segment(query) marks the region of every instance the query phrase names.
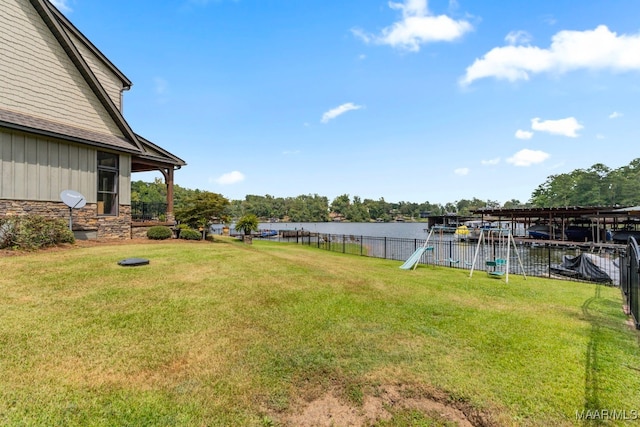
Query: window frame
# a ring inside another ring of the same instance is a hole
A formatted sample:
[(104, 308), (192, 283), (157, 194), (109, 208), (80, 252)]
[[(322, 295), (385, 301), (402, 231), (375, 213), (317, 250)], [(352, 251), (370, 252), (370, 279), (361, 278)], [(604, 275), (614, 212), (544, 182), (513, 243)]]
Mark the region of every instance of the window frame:
[[(113, 153), (104, 151), (97, 151), (96, 156), (96, 161), (97, 167), (96, 171), (97, 189), (96, 187), (97, 194), (98, 216), (119, 216), (119, 181), (120, 173), (119, 169), (120, 161), (120, 157), (117, 153)], [(101, 190), (100, 182), (101, 173), (113, 174), (113, 191)], [(101, 165), (100, 160), (101, 155), (113, 156), (115, 162), (115, 166), (109, 166)], [(109, 213), (104, 208), (105, 195), (113, 199), (113, 206)], [(100, 212), (100, 206), (101, 202), (103, 207), (102, 212)]]

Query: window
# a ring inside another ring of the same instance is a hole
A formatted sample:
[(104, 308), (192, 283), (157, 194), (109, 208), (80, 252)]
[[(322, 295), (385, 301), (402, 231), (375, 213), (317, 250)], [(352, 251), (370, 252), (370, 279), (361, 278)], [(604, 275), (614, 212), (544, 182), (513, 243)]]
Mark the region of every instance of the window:
[(119, 175), (118, 162), (119, 158), (117, 154), (102, 152), (97, 152), (97, 161), (98, 191), (97, 195), (98, 215), (118, 215), (118, 181)]

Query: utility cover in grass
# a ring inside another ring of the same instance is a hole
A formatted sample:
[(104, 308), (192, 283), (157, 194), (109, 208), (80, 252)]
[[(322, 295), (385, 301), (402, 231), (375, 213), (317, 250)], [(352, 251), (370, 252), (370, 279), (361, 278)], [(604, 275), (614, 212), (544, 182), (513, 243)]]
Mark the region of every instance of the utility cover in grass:
[(118, 262), (119, 265), (124, 266), (135, 266), (148, 265), (150, 261), (148, 259), (140, 258), (128, 258)]

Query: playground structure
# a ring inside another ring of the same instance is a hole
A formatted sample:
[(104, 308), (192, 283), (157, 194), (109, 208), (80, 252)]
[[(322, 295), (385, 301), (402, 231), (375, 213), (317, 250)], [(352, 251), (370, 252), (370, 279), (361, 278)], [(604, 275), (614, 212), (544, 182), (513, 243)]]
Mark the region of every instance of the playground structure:
[(416, 249), (410, 257), (399, 268), (409, 270), (414, 270), (422, 259), (425, 264), (431, 263), (437, 265), (453, 267), (458, 266), (462, 263), (467, 267), (471, 266), (471, 262), (464, 260), (470, 256), (465, 257), (465, 253), (453, 250), (451, 237), (448, 239), (444, 236), (454, 236), (457, 227), (437, 226), (433, 226), (429, 231), (427, 238), (422, 246)]
[(511, 250), (512, 247), (519, 265), (522, 275), (526, 280), (525, 270), (516, 245), (513, 235), (509, 229), (499, 228), (481, 229), (474, 255), (469, 277), (471, 278), (478, 262), (478, 258), (481, 252), (483, 257), (486, 272), (489, 276), (498, 278), (505, 277), (505, 282), (508, 283), (509, 272), (510, 268)]
[(429, 245), (429, 243), (433, 234), (434, 228), (431, 228), (423, 245), (414, 251), (414, 253), (398, 268), (406, 270), (415, 270), (421, 258), (426, 254), (433, 253), (434, 247)]

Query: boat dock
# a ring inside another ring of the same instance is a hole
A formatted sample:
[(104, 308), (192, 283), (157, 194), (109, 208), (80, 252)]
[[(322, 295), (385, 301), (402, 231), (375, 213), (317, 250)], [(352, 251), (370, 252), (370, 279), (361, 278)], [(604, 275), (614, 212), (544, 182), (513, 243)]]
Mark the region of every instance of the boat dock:
[(489, 208), (474, 210), (473, 214), (480, 216), (482, 222), (497, 222), (501, 224), (508, 224), (508, 228), (514, 231), (519, 227), (523, 227), (527, 232), (527, 237), (516, 238), (523, 242), (549, 246), (590, 247), (595, 246), (612, 250), (626, 245), (629, 236), (640, 238), (640, 206), (634, 207), (576, 207), (495, 209)]

